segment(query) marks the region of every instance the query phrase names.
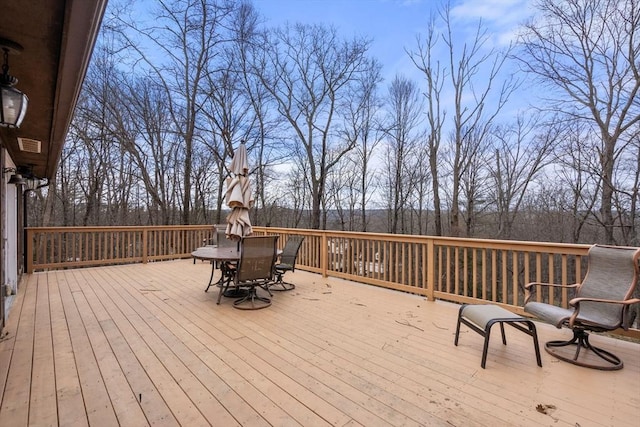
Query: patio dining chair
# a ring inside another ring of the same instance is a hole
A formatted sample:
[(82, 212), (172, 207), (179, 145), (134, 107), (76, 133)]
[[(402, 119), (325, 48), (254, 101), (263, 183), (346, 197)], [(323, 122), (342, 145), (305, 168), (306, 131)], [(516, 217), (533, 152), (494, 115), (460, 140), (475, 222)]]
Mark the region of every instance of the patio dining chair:
[[(619, 328), (628, 329), (633, 321), (632, 305), (640, 303), (640, 299), (633, 297), (639, 280), (640, 272), (639, 262), (640, 256), (640, 248), (634, 248), (593, 245), (588, 252), (588, 270), (582, 283), (563, 285), (543, 283), (530, 283), (525, 286), (527, 292), (524, 307), (524, 311), (559, 328), (564, 326), (573, 330), (573, 337), (569, 340), (559, 340), (547, 342), (545, 348), (548, 353), (561, 360), (577, 365), (600, 370), (618, 370), (624, 366), (620, 358), (608, 351), (597, 347), (590, 343), (589, 332), (603, 332), (612, 331)], [(555, 289), (571, 289), (575, 291), (575, 297), (569, 301), (569, 308), (564, 308), (534, 300), (536, 293), (547, 287), (551, 293)]]
[[(214, 225), (213, 228), (213, 232), (210, 236), (203, 239), (202, 242), (202, 247), (215, 246), (217, 246), (217, 241), (218, 239), (216, 225)], [(193, 259), (193, 264), (196, 264), (196, 258)], [(214, 263), (213, 260), (212, 263)]]
[(295, 288), (295, 284), (284, 282), (283, 277), (287, 271), (295, 271), (296, 262), (301, 245), (304, 239), (304, 236), (300, 236), (292, 235), (294, 236), (289, 236), (282, 253), (279, 258), (281, 260), (275, 266), (275, 270), (276, 280), (269, 285), (270, 290), (279, 291), (287, 291)]
[[(239, 242), (228, 239), (227, 240), (226, 233), (227, 224), (215, 224), (214, 227), (216, 231), (215, 234), (215, 243), (218, 248), (227, 248), (231, 249), (239, 247)], [(232, 278), (233, 271), (236, 267), (237, 263), (235, 262), (225, 261), (220, 264), (220, 268), (221, 272), (227, 281), (230, 281)]]
[[(232, 278), (222, 290), (223, 294), (228, 286), (234, 286), (246, 290), (246, 294), (234, 301), (234, 308), (249, 310), (253, 310), (265, 308), (271, 305), (271, 293), (268, 288), (269, 283), (273, 281), (274, 271), (277, 249), (277, 242), (278, 236), (254, 236), (242, 238), (240, 248), (240, 259), (235, 269), (232, 270)], [(269, 294), (269, 298), (258, 294), (258, 288), (264, 289)]]
[(226, 235), (226, 231), (227, 225), (225, 224), (215, 224), (216, 236), (216, 245), (219, 247), (226, 247), (231, 248), (238, 247), (238, 242), (233, 240), (227, 239)]

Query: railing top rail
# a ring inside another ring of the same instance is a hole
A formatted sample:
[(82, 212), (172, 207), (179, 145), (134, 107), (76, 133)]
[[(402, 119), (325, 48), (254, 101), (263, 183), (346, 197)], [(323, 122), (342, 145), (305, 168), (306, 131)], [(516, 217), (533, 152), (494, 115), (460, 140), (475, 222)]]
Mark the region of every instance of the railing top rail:
[(47, 227), (26, 227), (25, 229), (29, 231), (40, 232), (76, 232), (80, 231), (84, 232), (91, 231), (125, 231), (148, 230), (164, 230), (185, 229), (190, 230), (197, 229), (201, 229), (205, 230), (213, 228), (213, 225), (208, 225), (167, 225), (145, 226), (69, 226)]
[[(579, 244), (506, 240), (500, 240), (473, 238), (463, 238), (421, 235), (362, 232), (355, 232), (331, 230), (300, 229), (254, 226), (255, 230), (261, 232), (289, 234), (303, 234), (309, 236), (327, 236), (341, 238), (348, 238), (364, 240), (381, 240), (394, 242), (415, 243), (424, 243), (431, 242), (435, 245), (448, 246), (456, 246), (483, 249), (509, 249), (521, 252), (539, 252), (584, 255), (591, 245)], [(179, 229), (194, 230), (200, 229), (207, 230), (214, 226), (205, 224), (203, 225), (171, 225), (149, 226), (85, 226), (63, 227), (27, 227), (26, 231), (39, 233), (60, 232), (85, 232), (161, 230), (175, 230)]]
[(463, 238), (421, 235), (395, 234), (386, 233), (354, 232), (329, 230), (297, 229), (253, 226), (256, 231), (276, 233), (299, 234), (316, 236), (329, 235), (338, 237), (371, 240), (379, 240), (403, 242), (421, 242), (432, 241), (435, 245), (456, 246), (461, 246), (475, 248), (509, 248), (523, 252), (535, 252), (542, 251), (546, 253), (557, 253), (584, 254), (592, 245), (563, 243), (508, 240), (501, 240), (470, 238)]

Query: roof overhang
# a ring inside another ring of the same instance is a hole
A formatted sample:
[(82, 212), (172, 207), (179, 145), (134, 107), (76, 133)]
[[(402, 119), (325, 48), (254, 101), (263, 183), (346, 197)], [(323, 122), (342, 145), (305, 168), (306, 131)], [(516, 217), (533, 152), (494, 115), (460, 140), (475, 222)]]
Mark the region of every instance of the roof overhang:
[(108, 0), (21, 0), (3, 2), (0, 15), (0, 37), (19, 44), (24, 48), (20, 55), (9, 55), (9, 73), (20, 81), (14, 86), (27, 95), (29, 100), (26, 116), (20, 128), (16, 129), (0, 127), (0, 140), (17, 166), (32, 167), (34, 175), (43, 178), (53, 178), (60, 158), (65, 139)]

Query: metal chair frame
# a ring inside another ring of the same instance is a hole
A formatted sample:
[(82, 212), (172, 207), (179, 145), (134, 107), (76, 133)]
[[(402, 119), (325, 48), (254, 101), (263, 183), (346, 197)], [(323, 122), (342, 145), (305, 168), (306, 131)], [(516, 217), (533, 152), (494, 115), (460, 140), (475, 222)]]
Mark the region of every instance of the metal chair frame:
[(283, 281), (283, 277), (287, 271), (295, 271), (295, 267), (300, 248), (304, 239), (304, 236), (291, 235), (288, 239), (281, 255), (280, 256), (280, 262), (275, 265), (275, 270), (276, 280), (269, 285), (270, 290), (277, 291), (287, 291), (295, 289), (295, 284)]
[[(229, 273), (230, 279), (220, 293), (224, 293), (231, 284), (237, 288), (246, 289), (246, 294), (234, 301), (234, 308), (246, 310), (253, 310), (265, 308), (271, 305), (272, 294), (269, 290), (269, 285), (273, 280), (277, 249), (277, 242), (278, 236), (254, 236), (243, 238), (240, 245), (240, 259), (236, 267)], [(262, 288), (268, 292), (269, 297), (258, 295), (257, 288)]]

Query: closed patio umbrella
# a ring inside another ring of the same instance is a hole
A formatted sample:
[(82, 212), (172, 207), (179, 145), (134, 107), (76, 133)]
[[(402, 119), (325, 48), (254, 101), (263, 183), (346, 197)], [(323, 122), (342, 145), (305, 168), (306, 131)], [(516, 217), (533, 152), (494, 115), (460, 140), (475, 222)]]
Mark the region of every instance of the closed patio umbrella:
[(247, 177), (248, 171), (247, 151), (244, 143), (241, 143), (235, 153), (230, 166), (232, 177), (227, 178), (227, 182), (226, 203), (232, 210), (227, 219), (226, 237), (230, 239), (239, 241), (241, 238), (252, 234), (252, 228), (248, 210), (252, 207), (254, 201), (249, 178)]

